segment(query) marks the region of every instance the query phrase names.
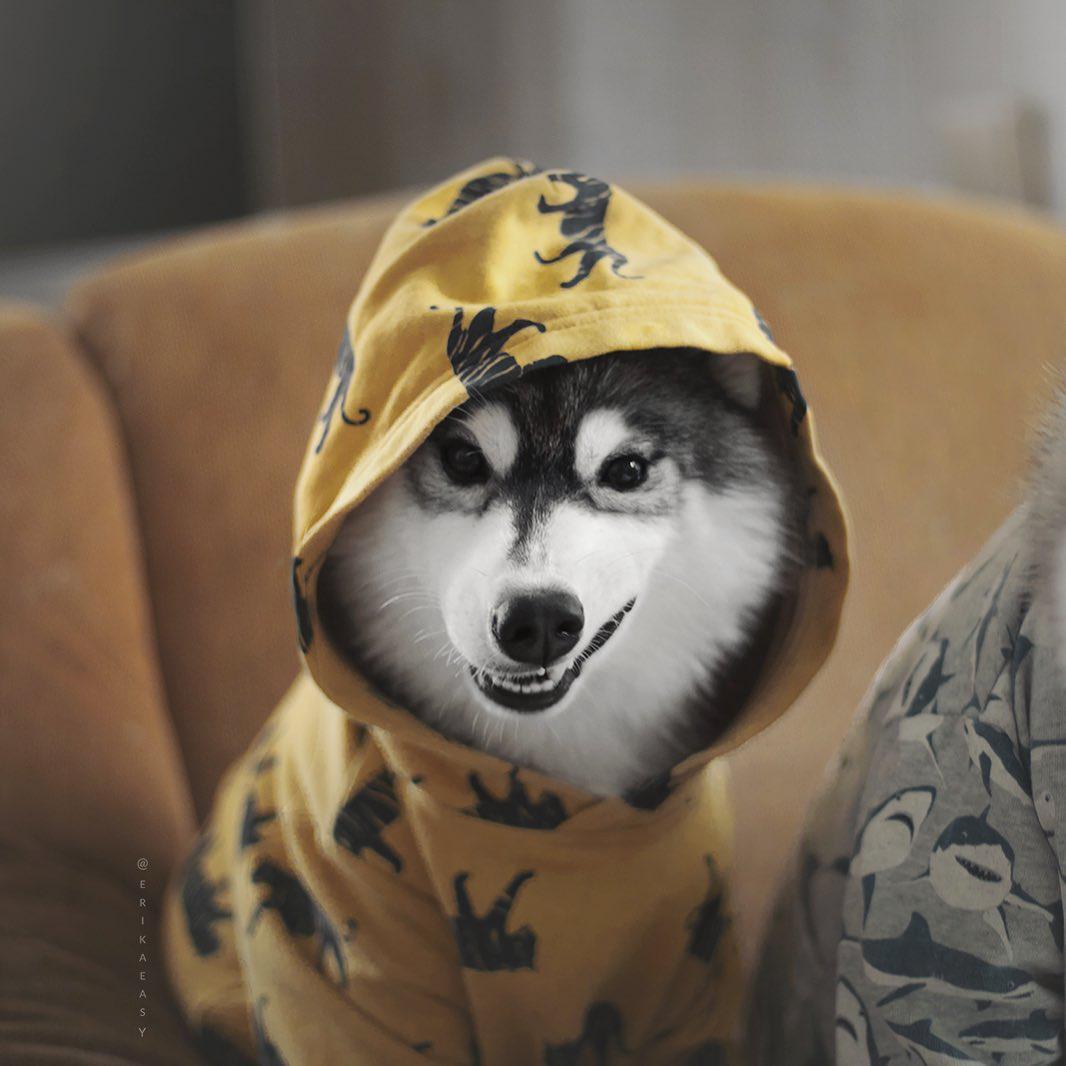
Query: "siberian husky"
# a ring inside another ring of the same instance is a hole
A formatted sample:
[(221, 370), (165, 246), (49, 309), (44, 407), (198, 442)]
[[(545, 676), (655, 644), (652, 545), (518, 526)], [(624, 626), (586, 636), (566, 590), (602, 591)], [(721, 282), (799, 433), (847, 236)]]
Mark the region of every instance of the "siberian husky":
[(686, 349), (616, 353), (548, 369), (471, 399), (446, 419), (410, 459), (347, 519), (327, 558), (319, 587), (321, 611), (331, 637), (381, 691), (451, 738), (602, 795), (624, 795), (711, 742), (726, 727), (755, 676), (773, 618), (795, 583), (802, 502), (796, 472), (764, 402), (764, 368), (754, 356), (717, 356)]

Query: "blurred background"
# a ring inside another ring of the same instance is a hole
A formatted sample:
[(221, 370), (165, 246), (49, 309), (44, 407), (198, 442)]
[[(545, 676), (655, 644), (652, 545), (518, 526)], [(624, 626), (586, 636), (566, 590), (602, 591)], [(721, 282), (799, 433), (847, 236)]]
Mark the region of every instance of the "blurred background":
[(113, 254), (165, 233), (219, 220), (426, 183), (493, 153), (524, 156), (545, 165), (565, 164), (614, 178), (690, 175), (867, 183), (963, 191), (1066, 214), (1066, 5), (1059, 0), (698, 0), (180, 0), (0, 0), (0, 294), (55, 303), (73, 277)]

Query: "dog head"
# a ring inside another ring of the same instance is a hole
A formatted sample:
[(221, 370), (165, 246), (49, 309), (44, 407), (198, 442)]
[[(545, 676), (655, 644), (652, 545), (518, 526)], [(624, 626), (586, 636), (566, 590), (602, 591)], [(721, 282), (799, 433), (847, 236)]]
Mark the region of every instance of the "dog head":
[[(319, 587), (323, 614), (335, 638), (382, 689), (451, 736), (589, 784), (589, 768), (616, 747), (631, 776), (642, 775), (650, 748), (676, 749), (695, 695), (709, 695), (725, 660), (740, 651), (756, 619), (785, 579), (795, 518), (795, 487), (789, 465), (759, 420), (762, 366), (753, 356), (715, 357), (687, 350), (622, 353), (548, 369), (466, 403), (441, 423), (407, 463), (347, 519), (327, 558)], [(614, 791), (614, 777), (591, 786)]]

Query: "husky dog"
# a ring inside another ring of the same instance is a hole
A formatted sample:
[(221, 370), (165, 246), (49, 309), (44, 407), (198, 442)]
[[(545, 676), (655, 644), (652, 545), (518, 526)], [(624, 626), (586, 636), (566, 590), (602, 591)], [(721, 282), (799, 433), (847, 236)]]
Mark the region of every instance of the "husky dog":
[(763, 397), (763, 367), (751, 356), (711, 356), (690, 349), (617, 353), (547, 369), (469, 400), (441, 423), (408, 462), (347, 519), (329, 553), (319, 583), (320, 610), (331, 638), (385, 694), (451, 738), (603, 795), (625, 794), (709, 743), (727, 726), (755, 677), (770, 628), (795, 582), (802, 503), (795, 470)]

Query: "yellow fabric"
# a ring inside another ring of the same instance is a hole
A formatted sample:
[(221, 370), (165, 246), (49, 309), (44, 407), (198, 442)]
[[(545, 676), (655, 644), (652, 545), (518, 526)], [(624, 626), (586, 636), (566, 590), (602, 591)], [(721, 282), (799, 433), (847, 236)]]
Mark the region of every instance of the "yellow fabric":
[[(812, 424), (789, 361), (753, 308), (702, 249), (625, 192), (582, 175), (495, 159), (456, 176), (405, 209), (388, 232), (352, 306), (335, 372), (310, 439), (296, 494), (293, 575), (298, 634), (306, 668), (247, 755), (226, 775), (199, 843), (167, 899), (168, 970), (188, 1016), (213, 1049), (231, 1045), (285, 1063), (686, 1063), (727, 1061), (739, 1008), (740, 982), (725, 893), (732, 841), (724, 764), (719, 758), (783, 713), (822, 664), (835, 638), (848, 571), (844, 518), (833, 485), (816, 454)], [(403, 462), (439, 421), (471, 395), (536, 368), (620, 350), (688, 346), (714, 354), (753, 353), (764, 359), (808, 485), (808, 554), (796, 601), (785, 613), (746, 711), (720, 741), (635, 798), (600, 798), (452, 742), (375, 694), (318, 628), (315, 576), (342, 518)]]

